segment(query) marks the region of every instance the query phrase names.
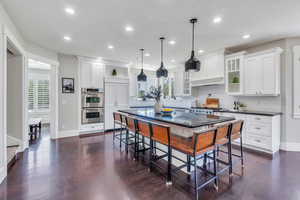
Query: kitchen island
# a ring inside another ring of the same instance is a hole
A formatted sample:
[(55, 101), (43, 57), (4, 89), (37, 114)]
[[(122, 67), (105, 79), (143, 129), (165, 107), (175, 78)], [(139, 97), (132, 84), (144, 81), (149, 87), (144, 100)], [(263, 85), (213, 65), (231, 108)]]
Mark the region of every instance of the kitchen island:
[(234, 120), (236, 118), (230, 117), (218, 116), (214, 115), (210, 115), (180, 111), (175, 111), (170, 115), (156, 114), (153, 108), (135, 108), (133, 109), (119, 110), (119, 112), (125, 113), (129, 115), (135, 116), (136, 118), (140, 118), (146, 120), (154, 121), (165, 125), (170, 126), (172, 135), (173, 133), (182, 137), (188, 138), (193, 136), (193, 132), (199, 131), (204, 129), (215, 125), (221, 123)]

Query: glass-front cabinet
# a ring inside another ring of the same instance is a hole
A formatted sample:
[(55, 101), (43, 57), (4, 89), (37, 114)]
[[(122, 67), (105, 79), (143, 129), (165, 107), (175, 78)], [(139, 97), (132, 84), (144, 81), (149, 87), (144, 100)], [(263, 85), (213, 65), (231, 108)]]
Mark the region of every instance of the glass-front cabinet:
[(233, 54), (226, 56), (225, 60), (226, 66), (226, 90), (227, 94), (232, 95), (242, 95), (243, 93), (243, 74), (244, 60), (244, 56), (246, 52), (238, 52), (240, 53)]

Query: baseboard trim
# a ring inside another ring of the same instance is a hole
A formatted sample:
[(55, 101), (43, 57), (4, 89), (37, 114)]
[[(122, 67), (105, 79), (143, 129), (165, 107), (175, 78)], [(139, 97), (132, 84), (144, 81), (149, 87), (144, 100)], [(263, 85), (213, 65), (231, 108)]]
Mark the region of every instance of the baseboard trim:
[(300, 143), (295, 143), (285, 142), (281, 142), (280, 147), (281, 150), (286, 151), (295, 151), (300, 152)]
[(1, 169), (0, 167), (0, 184), (3, 182), (7, 175), (7, 172), (6, 167), (2, 167)]
[(70, 137), (79, 136), (79, 130), (65, 130), (63, 131), (59, 131), (57, 137), (55, 139)]

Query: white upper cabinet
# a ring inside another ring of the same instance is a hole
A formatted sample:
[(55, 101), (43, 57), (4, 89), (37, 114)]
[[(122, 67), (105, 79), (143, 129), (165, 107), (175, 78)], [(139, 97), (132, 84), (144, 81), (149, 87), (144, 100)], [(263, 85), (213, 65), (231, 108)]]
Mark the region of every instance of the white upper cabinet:
[(276, 96), (280, 94), (280, 55), (283, 49), (277, 48), (272, 49), (247, 55), (245, 59), (244, 74), (244, 95), (267, 96)]
[(233, 54), (226, 56), (225, 62), (226, 64), (226, 90), (227, 94), (232, 95), (243, 96), (241, 95), (250, 96), (276, 96), (280, 94), (280, 55), (283, 49), (277, 48), (267, 50), (258, 52), (250, 54), (246, 54), (246, 51)]
[(242, 95), (243, 93), (243, 78), (244, 60), (244, 56), (246, 52), (245, 51), (237, 53), (225, 57), (225, 68), (226, 92), (230, 95)]
[(191, 83), (192, 87), (199, 86), (211, 85), (216, 84), (224, 84), (224, 49), (207, 54), (206, 54), (200, 57), (201, 65), (200, 71), (191, 73)]
[(103, 88), (103, 84), (105, 72), (105, 67), (102, 63), (87, 59), (79, 58), (80, 72), (80, 87), (83, 88)]

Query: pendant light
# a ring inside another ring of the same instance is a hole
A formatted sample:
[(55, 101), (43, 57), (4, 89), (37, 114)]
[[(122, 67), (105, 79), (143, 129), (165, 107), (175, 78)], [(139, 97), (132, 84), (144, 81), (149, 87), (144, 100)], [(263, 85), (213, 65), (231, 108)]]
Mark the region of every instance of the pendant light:
[(192, 18), (191, 20), (190, 18), (190, 23), (192, 23), (192, 28), (193, 26), (192, 33), (192, 49), (191, 56), (185, 63), (185, 69), (186, 73), (188, 71), (200, 71), (201, 63), (195, 56), (194, 49), (194, 35), (195, 33), (194, 28), (196, 21), (197, 23), (197, 18)]
[(140, 73), (137, 77), (137, 80), (140, 81), (144, 82), (147, 81), (147, 77), (143, 70), (143, 63), (144, 49), (140, 49), (141, 53), (141, 60), (142, 68)]
[(163, 40), (166, 38), (162, 37), (160, 38), (161, 44), (161, 63), (160, 67), (156, 72), (157, 78), (164, 77), (168, 77), (168, 70), (164, 67), (163, 60)]

